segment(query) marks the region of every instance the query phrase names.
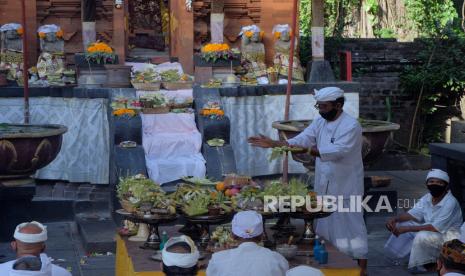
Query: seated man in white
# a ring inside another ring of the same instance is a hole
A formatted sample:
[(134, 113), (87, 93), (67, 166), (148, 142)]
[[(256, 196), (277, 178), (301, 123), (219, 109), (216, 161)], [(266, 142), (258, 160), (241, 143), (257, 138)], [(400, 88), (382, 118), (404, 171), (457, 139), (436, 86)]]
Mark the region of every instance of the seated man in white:
[(301, 265), (291, 269), (286, 272), (286, 276), (324, 276), (324, 274), (318, 269), (310, 267), (310, 266)]
[(261, 275), (272, 276), (284, 276), (288, 268), (288, 263), (284, 257), (278, 253), (272, 251), (257, 244), (262, 240), (263, 229), (262, 216), (254, 211), (244, 211), (236, 213), (232, 221), (232, 230), (234, 238), (241, 244), (237, 248), (218, 252), (213, 254), (206, 271), (207, 276), (257, 276)]
[(71, 273), (65, 269), (51, 263), (50, 259), (43, 253), (45, 249), (45, 242), (47, 239), (47, 231), (45, 226), (37, 222), (26, 222), (17, 226), (14, 235), (15, 240), (11, 244), (12, 249), (16, 252), (17, 260), (15, 260), (0, 264), (0, 275), (11, 276), (27, 275), (34, 276), (71, 276)]
[(449, 178), (447, 173), (438, 169), (433, 169), (427, 174), (426, 185), (430, 192), (422, 197), (414, 206), (411, 210), (396, 217), (389, 219), (386, 225), (387, 229), (392, 233), (385, 245), (387, 253), (396, 258), (402, 258), (410, 254), (408, 268), (413, 273), (420, 273), (435, 269), (435, 265), (443, 243), (458, 237), (459, 233), (458, 229), (462, 223), (462, 215), (460, 205), (448, 188)]
[(200, 254), (192, 239), (187, 236), (183, 235), (182, 236), (170, 238), (166, 243), (162, 251), (162, 264), (161, 262), (162, 269), (166, 276), (180, 275), (187, 276), (193, 276), (197, 275), (198, 269), (198, 261)]

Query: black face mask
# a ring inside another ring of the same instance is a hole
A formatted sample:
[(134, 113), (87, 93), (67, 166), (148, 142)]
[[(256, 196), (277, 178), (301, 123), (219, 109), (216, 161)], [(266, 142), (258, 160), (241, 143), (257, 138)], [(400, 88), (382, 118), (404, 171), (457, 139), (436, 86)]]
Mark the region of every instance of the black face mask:
[(336, 117), (338, 110), (334, 108), (331, 111), (327, 112), (321, 112), (320, 110), (319, 114), (321, 115), (321, 117), (329, 121), (335, 120), (333, 119)]
[(447, 186), (439, 185), (427, 185), (427, 187), (433, 197), (438, 197), (442, 195), (443, 195), (447, 188)]

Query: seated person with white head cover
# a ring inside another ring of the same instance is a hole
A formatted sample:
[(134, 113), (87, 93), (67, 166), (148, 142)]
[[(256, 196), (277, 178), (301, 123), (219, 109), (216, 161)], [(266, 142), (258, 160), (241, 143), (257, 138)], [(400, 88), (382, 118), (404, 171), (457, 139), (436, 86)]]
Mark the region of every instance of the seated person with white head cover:
[(402, 258), (410, 254), (408, 268), (413, 273), (425, 272), (432, 269), (433, 271), (443, 243), (458, 237), (459, 235), (458, 229), (462, 223), (462, 212), (459, 204), (448, 188), (449, 178), (447, 173), (438, 169), (433, 169), (427, 174), (426, 186), (430, 192), (422, 197), (414, 206), (411, 210), (387, 221), (386, 227), (392, 234), (385, 245), (386, 251), (393, 257), (398, 258)]
[(47, 230), (45, 226), (35, 221), (20, 224), (16, 227), (14, 235), (15, 240), (11, 244), (12, 249), (16, 252), (17, 260), (15, 260), (0, 264), (0, 275), (17, 276), (25, 275), (36, 276), (71, 276), (71, 273), (65, 269), (51, 263), (50, 258), (44, 253), (45, 247), (45, 242), (47, 239)]
[(234, 238), (241, 244), (237, 248), (218, 252), (213, 254), (206, 271), (207, 276), (256, 276), (260, 275), (275, 276), (284, 276), (288, 268), (288, 263), (283, 256), (266, 248), (262, 247), (257, 244), (261, 241), (263, 232), (262, 216), (258, 213), (254, 211), (243, 211), (237, 213), (232, 220), (232, 230)]
[(286, 272), (286, 276), (324, 276), (324, 274), (318, 269), (303, 265), (301, 265), (291, 269)]
[(187, 236), (183, 235), (182, 236), (170, 238), (165, 245), (162, 251), (162, 268), (165, 275), (170, 276), (193, 276), (197, 275), (198, 269), (198, 265), (197, 265), (200, 254), (192, 239)]

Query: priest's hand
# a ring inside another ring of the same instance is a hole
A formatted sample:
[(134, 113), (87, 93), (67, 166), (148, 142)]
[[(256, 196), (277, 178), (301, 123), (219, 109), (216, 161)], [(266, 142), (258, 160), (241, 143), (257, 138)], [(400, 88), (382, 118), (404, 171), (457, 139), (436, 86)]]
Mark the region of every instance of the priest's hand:
[(397, 237), (402, 234), (409, 232), (407, 228), (405, 227), (396, 227), (393, 231), (392, 233)]
[(317, 146), (313, 146), (310, 150), (310, 154), (315, 157), (320, 157), (320, 154), (318, 149)]
[(392, 218), (388, 219), (388, 220), (386, 224), (386, 228), (389, 230), (387, 231), (393, 232), (393, 231), (396, 227), (396, 220), (395, 218)]
[[(270, 138), (260, 134), (259, 136), (255, 136), (251, 137), (248, 138), (248, 143), (249, 143), (253, 146), (265, 148), (270, 148), (279, 146), (280, 142), (279, 141), (275, 141)], [(286, 142), (281, 142), (284, 143)]]

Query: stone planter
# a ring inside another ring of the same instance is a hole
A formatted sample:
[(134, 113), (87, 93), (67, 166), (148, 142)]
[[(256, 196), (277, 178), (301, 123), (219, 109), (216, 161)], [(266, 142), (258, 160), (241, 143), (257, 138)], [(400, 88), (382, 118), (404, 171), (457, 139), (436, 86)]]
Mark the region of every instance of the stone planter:
[[(372, 120), (362, 120), (363, 136), (363, 142), (362, 153), (364, 165), (372, 164), (383, 152), (390, 133), (399, 129), (400, 125), (391, 122)], [(273, 123), (271, 126), (279, 131), (279, 136), (281, 140), (289, 139), (294, 137), (301, 133), (311, 122), (311, 120), (293, 120), (289, 121), (278, 121)], [(293, 154), (293, 159), (306, 165), (311, 165), (314, 159), (307, 154)]]
[(61, 148), (62, 140), (62, 136), (67, 130), (66, 126), (58, 125), (23, 125), (5, 124), (0, 126), (0, 182), (9, 179), (27, 178), (38, 170), (44, 167), (50, 163), (55, 159)]
[[(92, 69), (96, 68), (100, 68), (104, 69), (106, 64), (100, 64), (93, 62), (88, 62), (85, 57), (85, 54), (83, 53), (76, 53), (74, 57), (75, 61), (75, 65), (78, 69), (85, 68), (89, 69), (89, 65), (91, 68)], [(119, 63), (118, 56), (116, 56), (114, 63), (114, 64), (118, 64)]]

